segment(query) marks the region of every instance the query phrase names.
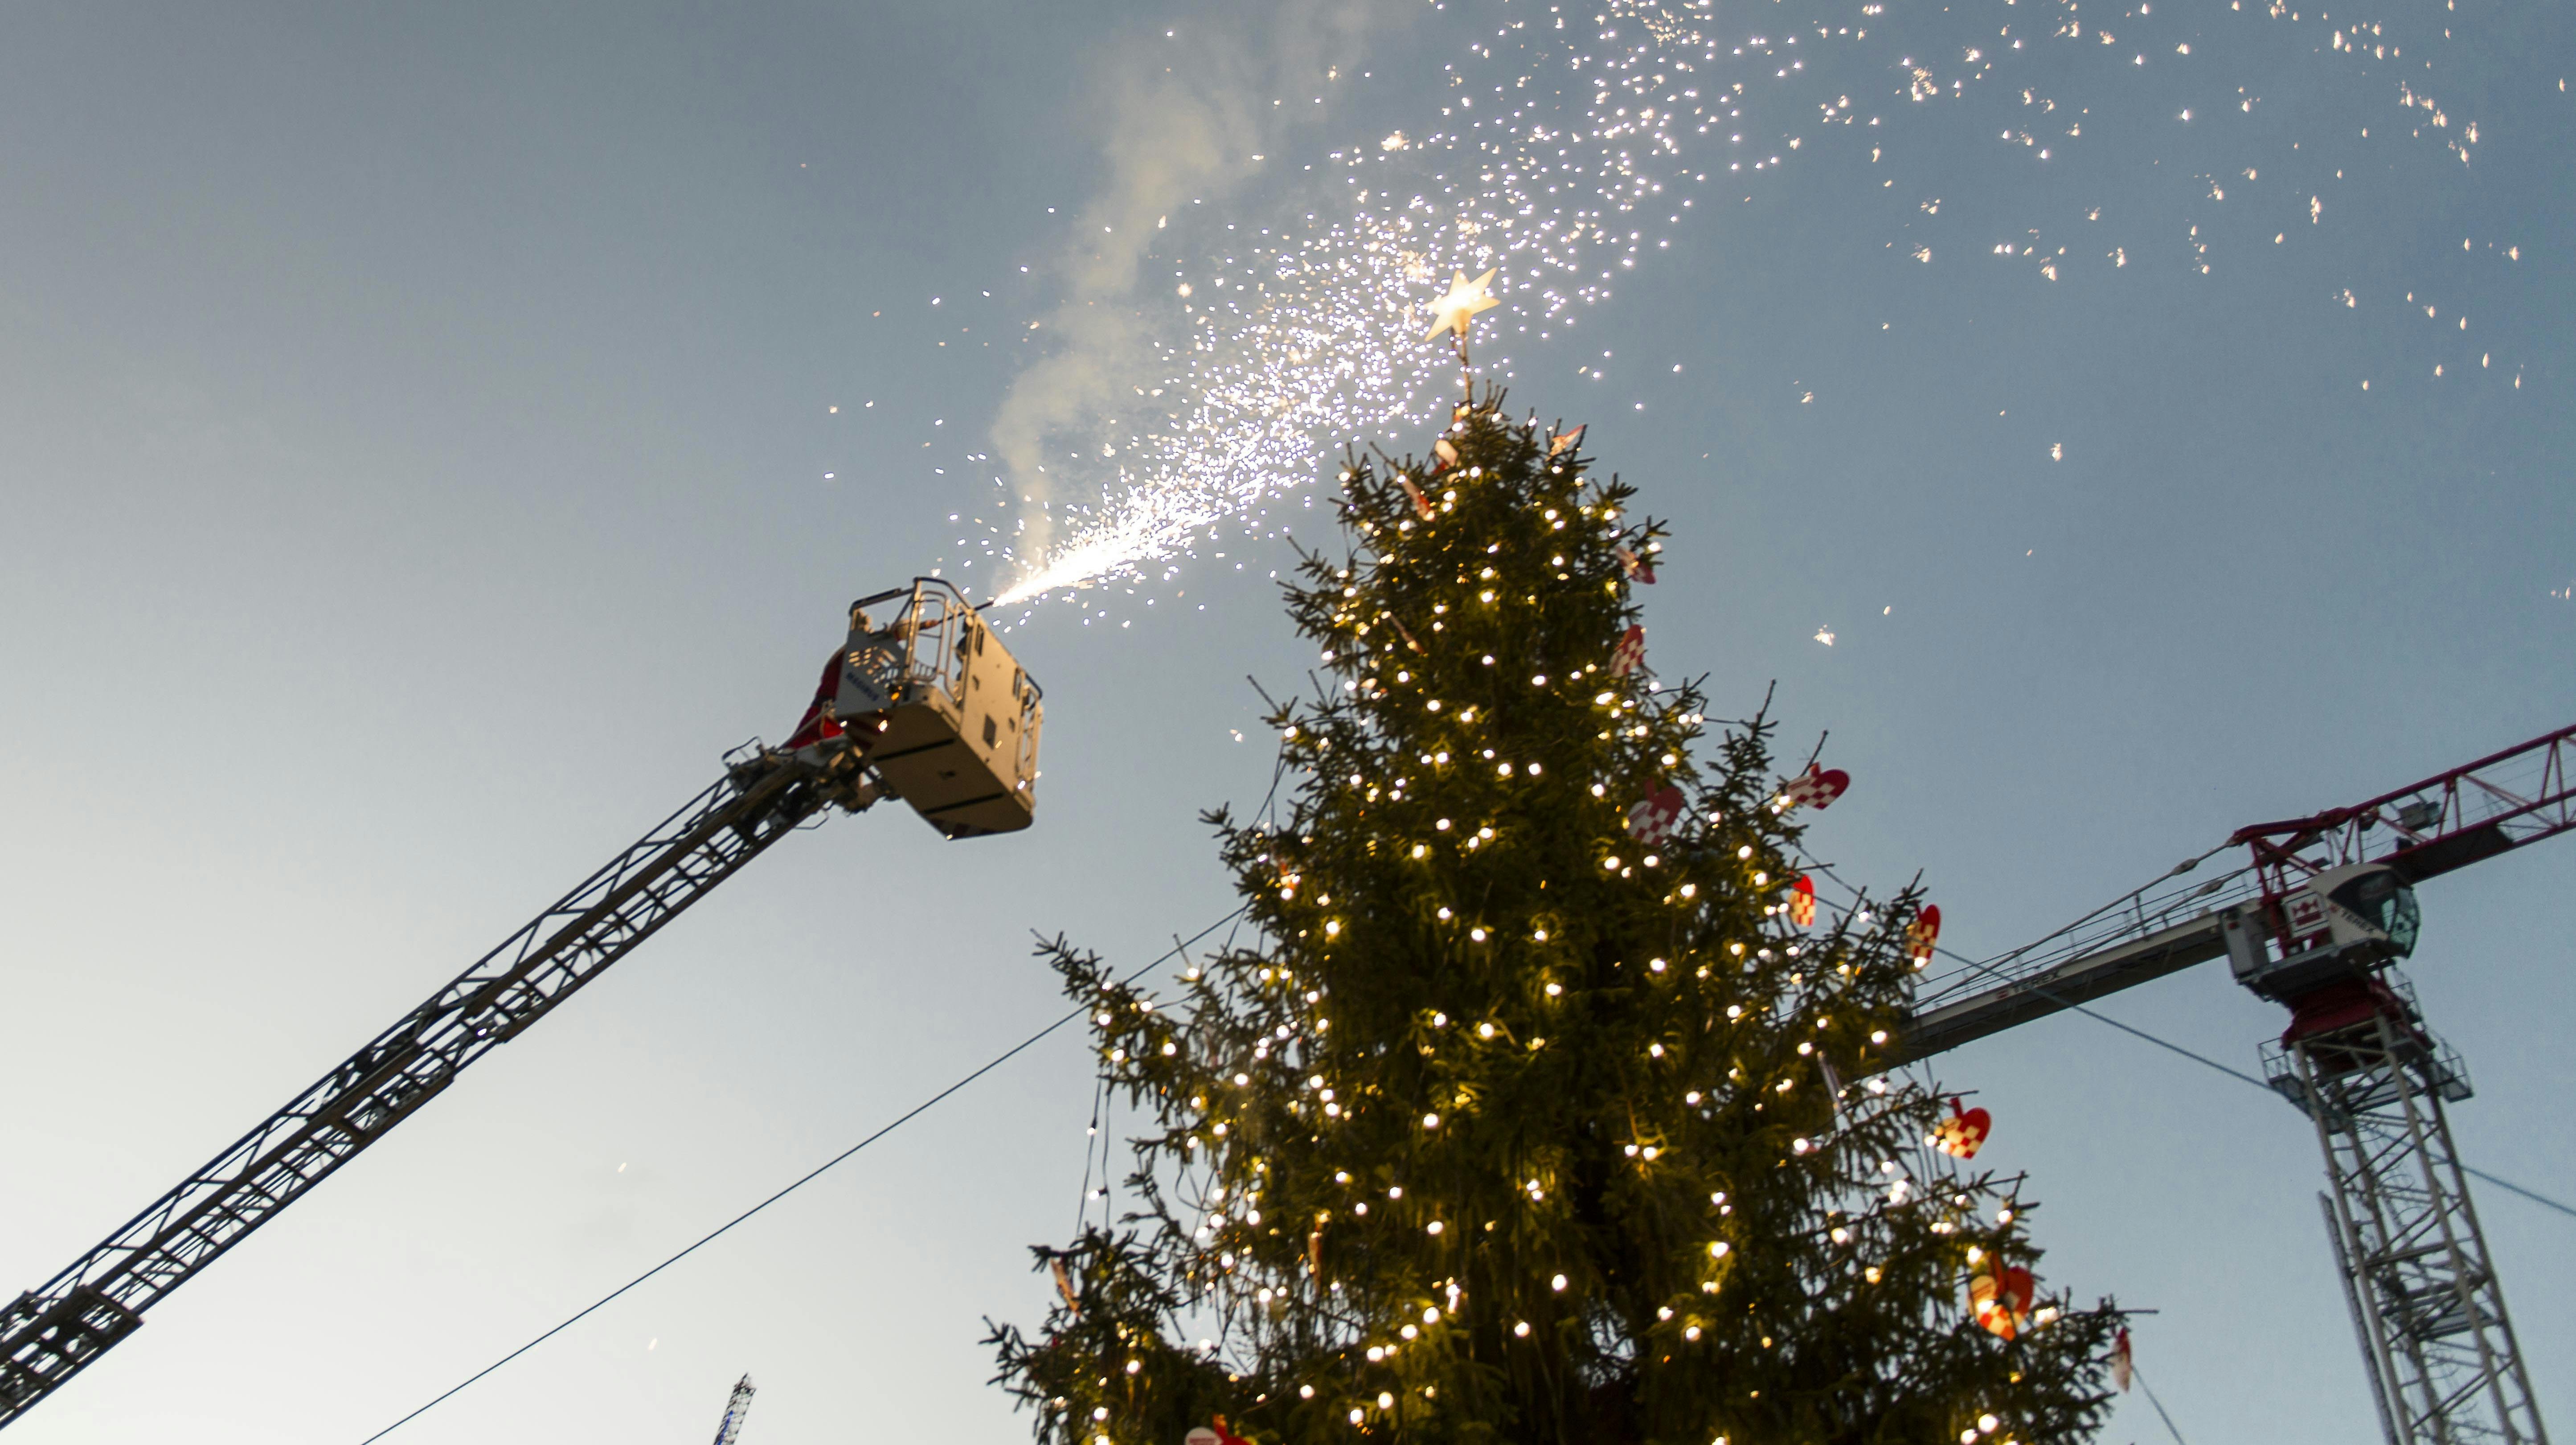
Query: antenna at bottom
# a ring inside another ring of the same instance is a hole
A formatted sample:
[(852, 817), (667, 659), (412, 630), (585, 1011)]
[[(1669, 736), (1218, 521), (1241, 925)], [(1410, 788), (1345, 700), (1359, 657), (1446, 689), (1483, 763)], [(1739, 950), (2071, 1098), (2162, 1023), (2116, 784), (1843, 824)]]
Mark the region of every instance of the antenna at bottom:
[(756, 1389), (747, 1373), (733, 1388), (719, 1431), (715, 1439), (715, 1445), (736, 1445)]

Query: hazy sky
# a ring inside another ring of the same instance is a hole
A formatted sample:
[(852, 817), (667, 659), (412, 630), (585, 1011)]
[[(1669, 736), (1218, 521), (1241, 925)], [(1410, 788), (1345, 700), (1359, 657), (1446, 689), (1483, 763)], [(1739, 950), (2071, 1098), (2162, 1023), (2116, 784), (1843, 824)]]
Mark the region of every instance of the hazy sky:
[[(0, 861), (0, 1291), (46, 1278), (714, 777), (723, 748), (789, 730), (851, 597), (972, 554), (949, 514), (996, 516), (994, 419), (1072, 299), (1169, 322), (1170, 293), (1122, 273), (1076, 217), (1185, 190), (1217, 224), (1272, 225), (1314, 203), (1300, 166), (1393, 129), (1436, 130), (1446, 64), (1534, 0), (1216, 6), (956, 1), (940, 6), (11, 6), (0, 23)], [(2342, 804), (2576, 719), (2576, 491), (2569, 488), (2571, 23), (2564, 8), (2399, 0), (2366, 63), (2328, 38), (2353, 19), (2181, 3), (2082, 12), (2124, 43), (2060, 40), (2063, 2), (1892, 0), (1869, 43), (1806, 52), (1880, 127), (1815, 131), (1806, 91), (1744, 118), (1810, 142), (1755, 185), (1720, 176), (1571, 333), (1508, 342), (1514, 405), (1569, 419), (1677, 532), (1648, 612), (1657, 666), (1711, 677), (1715, 714), (1746, 713), (1776, 678), (1785, 751), (1822, 731), (1855, 785), (1810, 839), (1847, 877), (1926, 880), (1958, 947), (1989, 954), (2042, 932), (2253, 822)], [(1271, 762), (1249, 673), (1284, 696), (1307, 665), (1273, 604), (1285, 541), (1233, 536), (1094, 618), (1046, 605), (1010, 641), (1047, 689), (1046, 775), (1032, 832), (955, 845), (891, 808), (791, 840), (152, 1313), (146, 1329), (19, 1424), (11, 1442), (355, 1442), (893, 1116), (1059, 1011), (1033, 932), (1140, 962), (1233, 906), (1197, 812), (1258, 799)], [(1064, 1035), (393, 1438), (413, 1442), (703, 1440), (744, 1370), (762, 1386), (745, 1442), (1024, 1438), (977, 1343), (984, 1315), (1035, 1322), (1049, 1292), (1024, 1250), (1073, 1226), (1090, 1098), (1083, 1042)], [(2375, 1429), (2314, 1201), (2322, 1171), (2307, 1123), (2273, 1098), (2079, 1018), (1977, 1044), (1941, 1065), (1997, 1117), (1985, 1163), (2032, 1172), (2044, 1281), (2140, 1307), (2138, 1360), (2190, 1439), (2351, 1442)], [(2571, 1199), (2569, 841), (2429, 884), (2415, 980), (2478, 1084), (2453, 1121), (2471, 1163)], [(2488, 1188), (2477, 1198), (2546, 1412), (2576, 1430), (2576, 1223)], [(2206, 969), (2121, 996), (2107, 1011), (2242, 1068), (2283, 1018)], [(1861, 6), (1717, 0), (1720, 31), (1851, 25)], [(1910, 103), (1908, 61), (1977, 79), (1961, 99)], [(1086, 384), (1114, 391), (1136, 337), (1109, 330)], [(2107, 1439), (2165, 1438), (2133, 1399)], [(1361, 438), (1420, 451), (1418, 425)]]

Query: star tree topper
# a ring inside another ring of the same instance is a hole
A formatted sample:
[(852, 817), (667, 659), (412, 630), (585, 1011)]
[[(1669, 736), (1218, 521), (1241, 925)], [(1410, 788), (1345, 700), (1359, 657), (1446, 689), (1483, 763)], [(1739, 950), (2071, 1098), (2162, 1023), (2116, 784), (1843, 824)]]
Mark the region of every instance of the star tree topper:
[(1490, 269), (1472, 282), (1461, 272), (1454, 272), (1449, 293), (1433, 302), (1434, 320), (1424, 339), (1436, 339), (1444, 330), (1449, 331), (1463, 343), (1473, 316), (1500, 304), (1488, 289), (1498, 269)]

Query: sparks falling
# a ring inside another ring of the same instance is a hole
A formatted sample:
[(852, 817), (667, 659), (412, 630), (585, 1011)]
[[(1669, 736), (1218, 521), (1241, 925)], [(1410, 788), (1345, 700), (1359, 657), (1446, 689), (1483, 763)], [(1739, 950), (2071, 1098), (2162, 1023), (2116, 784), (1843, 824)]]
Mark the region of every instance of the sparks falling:
[[(1450, 347), (1421, 337), (1445, 276), (1493, 271), (1500, 323), (1479, 340), (1478, 370), (1509, 378), (1515, 341), (1556, 339), (1720, 192), (1740, 193), (1821, 144), (1858, 145), (1877, 163), (1893, 122), (1919, 108), (2017, 88), (2010, 68), (2034, 46), (2113, 48), (2121, 75), (2216, 48), (2196, 27), (2162, 35), (2149, 5), (2119, 19), (2125, 42), (2063, 0), (2000, 9), (2002, 34), (1918, 55), (1881, 33), (1886, 4), (1770, 10), (1753, 29), (1704, 0), (1613, 0), (1573, 12), (1524, 0), (1483, 0), (1465, 53), (1445, 66), (1419, 125), (1353, 139), (1316, 157), (1280, 222), (1176, 226), (1154, 257), (1171, 268), (1147, 376), (1126, 387), (1133, 401), (1055, 452), (1078, 459), (1095, 492), (1047, 507), (1042, 546), (1018, 549), (1028, 525), (987, 524), (978, 559), (1013, 578), (998, 600), (1023, 606), (1104, 586), (1142, 587), (1177, 576), (1180, 562), (1236, 533), (1280, 531), (1280, 512), (1318, 477), (1323, 453), (1342, 439), (1423, 425), (1457, 397), (1460, 376)], [(2087, 110), (2020, 88), (2021, 123), (2001, 132), (2016, 161), (2063, 166), (2082, 143)], [(1990, 253), (2048, 283), (2079, 262), (2108, 272), (2130, 260), (2126, 246), (2070, 256), (2070, 243), (2029, 228)], [(2430, 134), (2466, 166), (2479, 133), (2410, 88), (2399, 97), (2419, 140)], [(2344, 26), (2326, 53), (2338, 62), (2391, 60), (2405, 49), (2378, 26)], [(1822, 72), (1849, 73), (1854, 55), (1894, 77), (1879, 106), (1857, 101)], [(2182, 263), (2206, 275), (2210, 237), (2197, 224), (2176, 238)], [(2294, 22), (2285, 6), (2237, 3), (2245, 23)], [(2241, 92), (2236, 112), (2250, 117), (2260, 97)], [(1833, 67), (1809, 65), (1837, 47), (1848, 53)]]

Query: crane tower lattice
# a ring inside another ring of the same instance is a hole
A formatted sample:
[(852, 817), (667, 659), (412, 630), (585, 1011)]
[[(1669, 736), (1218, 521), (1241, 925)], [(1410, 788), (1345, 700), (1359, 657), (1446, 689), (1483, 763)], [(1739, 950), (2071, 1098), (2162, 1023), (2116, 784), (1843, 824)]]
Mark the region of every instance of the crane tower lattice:
[(2290, 1009), (2290, 1027), (2263, 1051), (2266, 1081), (2312, 1120), (2325, 1158), (2328, 1190), (2320, 1200), (2387, 1445), (2548, 1445), (2503, 1296), (2449, 1128), (2445, 1107), (2470, 1097), (2466, 1066), (2426, 1027), (2411, 986), (2391, 965), (2414, 950), (2418, 920), (2412, 885), (2576, 828), (2576, 727), (2568, 727), (2348, 808), (2240, 829), (2222, 847), (2247, 847), (2249, 861), (2212, 879), (2186, 881), (2215, 849), (2027, 948), (1928, 980), (1904, 1035), (1909, 1055), (1919, 1059), (2221, 956), (2243, 986)]

